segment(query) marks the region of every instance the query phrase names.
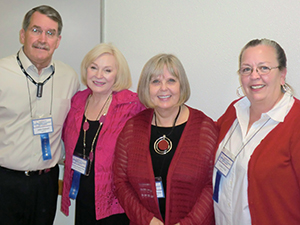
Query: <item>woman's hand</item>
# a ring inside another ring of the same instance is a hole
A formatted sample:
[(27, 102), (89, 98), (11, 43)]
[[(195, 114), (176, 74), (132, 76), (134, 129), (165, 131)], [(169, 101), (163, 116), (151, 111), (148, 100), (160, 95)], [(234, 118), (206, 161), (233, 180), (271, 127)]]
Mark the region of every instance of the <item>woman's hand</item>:
[(151, 220), (149, 225), (163, 225), (165, 224), (158, 219), (159, 218), (153, 217), (152, 220)]
[(175, 225), (180, 225), (180, 223), (176, 223)]

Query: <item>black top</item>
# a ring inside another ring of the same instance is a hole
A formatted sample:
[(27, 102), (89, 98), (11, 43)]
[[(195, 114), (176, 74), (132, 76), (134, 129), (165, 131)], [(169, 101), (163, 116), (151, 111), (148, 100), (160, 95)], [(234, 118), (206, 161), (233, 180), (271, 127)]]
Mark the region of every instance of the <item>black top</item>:
[[(161, 155), (155, 152), (154, 148), (154, 144), (156, 140), (164, 134), (166, 135), (169, 134), (172, 129), (172, 127), (159, 127), (152, 125), (151, 128), (151, 135), (149, 148), (150, 150), (153, 168), (154, 173), (155, 177), (161, 177), (162, 179), (163, 187), (165, 195), (166, 197), (166, 181), (168, 170), (169, 167), (175, 152), (186, 123), (185, 123), (175, 126), (175, 127), (173, 131), (170, 135), (166, 136), (172, 141), (172, 149), (167, 154), (163, 155)], [(164, 220), (165, 218), (165, 209), (166, 199), (164, 198), (160, 198), (158, 199), (159, 203), (160, 211), (163, 218)]]
[[(99, 134), (98, 134), (95, 140), (93, 154), (94, 152), (94, 159), (92, 162), (91, 168), (89, 176), (81, 175), (80, 180), (80, 184), (78, 194), (76, 200), (76, 204), (84, 205), (84, 207), (88, 207), (92, 208), (90, 209), (95, 212), (95, 205), (94, 174), (95, 176), (94, 169), (94, 164), (96, 152), (95, 150), (97, 145), (97, 142)], [(91, 145), (96, 133), (99, 126), (99, 121), (93, 121), (87, 120), (89, 123), (89, 128), (86, 132), (86, 148), (85, 155), (89, 155), (89, 154), (91, 150)], [(80, 134), (74, 151), (77, 153), (83, 154), (83, 129), (82, 127), (85, 120), (85, 116), (83, 116), (83, 120), (81, 126)]]

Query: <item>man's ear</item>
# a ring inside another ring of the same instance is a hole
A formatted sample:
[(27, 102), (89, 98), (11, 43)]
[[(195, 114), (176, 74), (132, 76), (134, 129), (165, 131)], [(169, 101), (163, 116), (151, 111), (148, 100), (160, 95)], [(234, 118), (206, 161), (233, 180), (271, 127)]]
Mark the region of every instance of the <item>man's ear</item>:
[(25, 40), (25, 30), (22, 28), (19, 33), (19, 40), (21, 44), (24, 44)]

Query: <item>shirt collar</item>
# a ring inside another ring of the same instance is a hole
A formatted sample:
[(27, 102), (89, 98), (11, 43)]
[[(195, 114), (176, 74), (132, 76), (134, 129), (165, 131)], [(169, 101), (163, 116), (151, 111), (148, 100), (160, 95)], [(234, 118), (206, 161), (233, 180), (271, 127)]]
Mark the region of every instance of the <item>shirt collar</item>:
[[(24, 68), (30, 75), (33, 70), (36, 73), (38, 73), (38, 71), (36, 67), (34, 66), (30, 60), (26, 55), (23, 50), (23, 47), (22, 47), (19, 52), (19, 57), (22, 64)], [(47, 74), (52, 72), (54, 67), (54, 64), (52, 59), (50, 63), (47, 67), (43, 68), (42, 73), (42, 75), (45, 71)]]
[(294, 100), (293, 96), (289, 93), (286, 92), (280, 101), (268, 112), (267, 113), (272, 119), (279, 122), (283, 122), (285, 117), (291, 108), (294, 102)]
[[(282, 98), (271, 110), (267, 112), (262, 114), (262, 118), (266, 116), (277, 122), (283, 122), (285, 117), (291, 108), (294, 102), (294, 98), (293, 97), (290, 93), (286, 92)], [(249, 116), (249, 109), (251, 104), (248, 98), (244, 97), (236, 103), (235, 102), (234, 106), (236, 109), (237, 116), (242, 115), (247, 115), (248, 118)]]

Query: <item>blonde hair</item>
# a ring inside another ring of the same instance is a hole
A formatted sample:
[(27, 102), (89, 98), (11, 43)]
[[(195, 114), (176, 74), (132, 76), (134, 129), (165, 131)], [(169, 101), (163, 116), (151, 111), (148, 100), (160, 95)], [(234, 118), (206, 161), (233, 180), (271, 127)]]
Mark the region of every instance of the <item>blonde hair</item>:
[(180, 86), (180, 95), (178, 105), (182, 105), (189, 99), (190, 95), (190, 88), (188, 80), (183, 66), (177, 57), (171, 54), (158, 54), (150, 59), (145, 65), (141, 73), (138, 85), (137, 92), (140, 100), (145, 106), (151, 108), (155, 108), (150, 98), (150, 92), (149, 88), (151, 79), (158, 76), (163, 74), (164, 68), (166, 65), (167, 70), (175, 77), (179, 80)]
[(132, 84), (131, 76), (129, 67), (127, 62), (120, 50), (110, 43), (102, 43), (97, 45), (87, 53), (82, 61), (81, 66), (81, 80), (84, 85), (87, 85), (87, 69), (90, 65), (93, 62), (99, 57), (104, 54), (110, 54), (114, 56), (116, 61), (117, 72), (114, 85), (113, 84), (112, 90), (115, 91), (119, 91), (130, 88)]

